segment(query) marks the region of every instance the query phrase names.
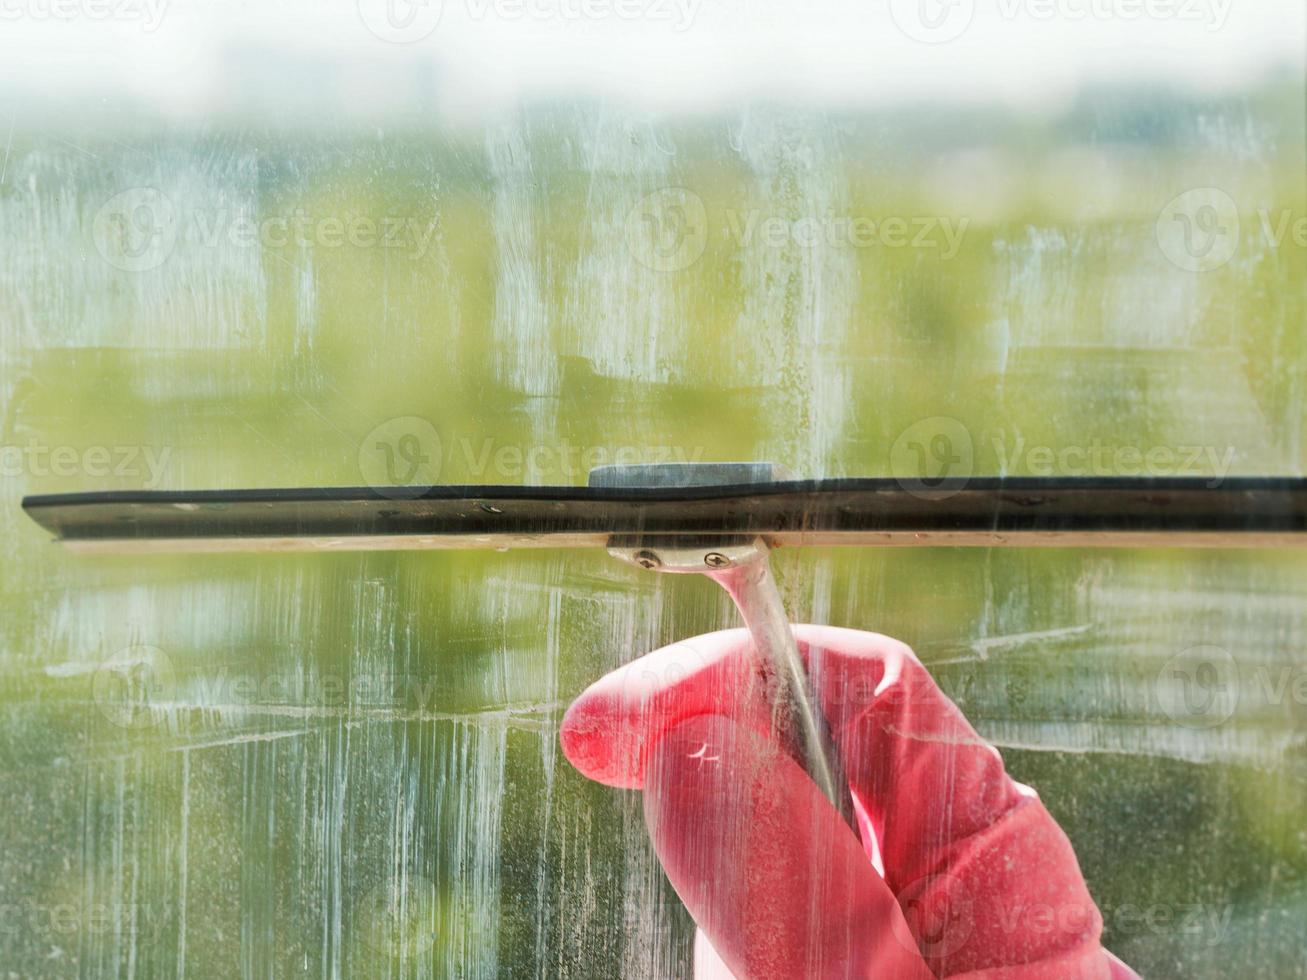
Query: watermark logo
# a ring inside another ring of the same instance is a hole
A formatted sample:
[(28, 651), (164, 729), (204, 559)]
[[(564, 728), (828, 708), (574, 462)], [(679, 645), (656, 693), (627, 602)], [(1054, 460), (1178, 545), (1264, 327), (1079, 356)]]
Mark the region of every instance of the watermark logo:
[(923, 876), (900, 890), (899, 899), (914, 944), (908, 948), (918, 950), (928, 961), (936, 961), (959, 951), (972, 936), (975, 918), (974, 899), (967, 885), (955, 876), (943, 873)]
[(1291, 247), (1307, 250), (1307, 216), (1292, 208), (1248, 208), (1244, 213), (1255, 213), (1256, 220), (1242, 223), (1237, 202), (1220, 188), (1203, 187), (1188, 190), (1176, 196), (1160, 211), (1156, 226), (1156, 237), (1163, 255), (1178, 268), (1192, 272), (1207, 272), (1225, 266), (1241, 249), (1250, 248), (1272, 252)]
[(969, 430), (958, 420), (950, 417), (936, 416), (917, 421), (902, 432), (892, 445), (889, 456), (890, 473), (902, 487), (910, 493), (929, 499), (943, 499), (960, 491), (972, 474), (974, 465), (974, 444)]
[(660, 189), (645, 196), (628, 213), (625, 224), (626, 239), (629, 250), (645, 266), (659, 272), (678, 272), (695, 263), (704, 253), (708, 236), (708, 218), (703, 200), (694, 192), (682, 187)]
[(178, 238), (178, 215), (170, 199), (158, 189), (138, 186), (116, 194), (103, 204), (93, 219), (92, 234), (95, 247), (105, 261), (123, 271), (137, 273), (153, 270), (163, 264), (173, 252)]
[(384, 956), (407, 959), (424, 954), (435, 945), (439, 902), (437, 889), (432, 881), (420, 875), (405, 875), (400, 881), (377, 886), (364, 894), (357, 908), (356, 923), (363, 945)]
[(1186, 190), (1168, 202), (1158, 216), (1155, 229), (1157, 242), (1164, 256), (1179, 269), (1192, 272), (1206, 272), (1220, 267), (1230, 261), (1239, 245), (1240, 223), (1238, 207), (1230, 195), (1213, 186)]
[(162, 706), (174, 700), (176, 689), (176, 675), (170, 658), (156, 646), (136, 645), (119, 650), (99, 666), (92, 679), (93, 699), (107, 720), (116, 726), (128, 729), (141, 729), (153, 726), (161, 718)]
[(1227, 722), (1238, 708), (1240, 697), (1240, 680), (1238, 666), (1229, 652), (1221, 647), (1210, 645), (1197, 645), (1188, 648), (1170, 659), (1158, 675), (1157, 694), (1163, 710), (1176, 722), (1186, 727), (1197, 729), (1213, 728)]
[(1172, 657), (1159, 672), (1155, 686), (1158, 703), (1172, 720), (1188, 728), (1209, 729), (1228, 723), (1238, 711), (1257, 716), (1271, 709), (1292, 710), (1296, 716), (1307, 704), (1307, 666), (1297, 663), (1240, 665), (1227, 649), (1214, 645), (1195, 645)]
[(900, 31), (911, 39), (928, 44), (941, 44), (957, 39), (969, 28), (975, 13), (975, 0), (889, 0), (891, 18)]
[(360, 445), (358, 453), (359, 468), (365, 483), (389, 497), (400, 499), (415, 497), (438, 480), (443, 457), (442, 443), (439, 433), (428, 420), (414, 415), (389, 419), (370, 431)]
[(443, 0), (357, 0), (358, 14), (369, 31), (382, 41), (399, 44), (410, 44), (424, 39), (432, 34), (438, 25), (443, 11)]

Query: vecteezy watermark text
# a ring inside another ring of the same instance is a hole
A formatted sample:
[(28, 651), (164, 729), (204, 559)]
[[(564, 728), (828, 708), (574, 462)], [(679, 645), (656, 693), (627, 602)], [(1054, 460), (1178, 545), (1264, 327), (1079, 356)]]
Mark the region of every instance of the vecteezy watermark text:
[(60, 935), (131, 935), (142, 939), (157, 940), (177, 910), (166, 906), (143, 902), (102, 901), (96, 902), (60, 902), (50, 903), (20, 900), (0, 902), (0, 935), (51, 938)]
[(95, 216), (91, 230), (95, 246), (106, 262), (127, 272), (146, 272), (161, 266), (181, 245), (189, 247), (247, 249), (324, 248), (385, 249), (418, 261), (426, 255), (439, 224), (439, 217), (389, 214), (373, 215), (354, 211), (316, 213), (297, 207), (270, 214), (255, 214), (243, 209), (223, 208), (179, 209), (169, 196), (155, 188), (137, 187), (116, 194), (102, 205)]
[[(566, 24), (611, 21), (641, 22), (653, 25), (668, 24), (675, 33), (684, 32), (692, 26), (702, 0), (459, 0), (461, 19), (478, 23), (492, 20), (504, 22), (536, 21)], [(361, 21), (372, 34), (383, 41), (399, 44), (410, 44), (423, 40), (435, 31), (445, 12), (447, 0), (356, 0)]]
[(971, 219), (937, 214), (876, 214), (842, 213), (832, 210), (808, 213), (777, 212), (757, 208), (727, 209), (712, 217), (699, 194), (685, 187), (664, 187), (641, 197), (626, 214), (625, 235), (627, 248), (638, 262), (658, 272), (676, 272), (690, 267), (702, 257), (714, 231), (737, 249), (789, 249), (872, 248), (932, 251), (947, 261), (958, 255)]
[(1039, 476), (1207, 476), (1211, 487), (1219, 485), (1228, 474), (1235, 455), (1235, 448), (1194, 445), (1160, 445), (1148, 447), (1118, 444), (1095, 437), (1085, 445), (1058, 446), (1030, 445), (1019, 435), (1009, 443), (1006, 433), (999, 432), (992, 441), (1002, 473), (1024, 473)]
[(129, 730), (149, 730), (180, 713), (277, 705), (309, 713), (356, 709), (391, 711), (434, 711), (449, 688), (447, 678), (431, 673), (370, 672), (260, 673), (222, 667), (201, 675), (184, 677), (173, 657), (159, 647), (139, 644), (121, 649), (97, 665), (91, 678), (91, 696), (100, 714), (111, 726)]
[(780, 248), (793, 244), (802, 248), (829, 247), (862, 249), (876, 247), (903, 249), (937, 250), (943, 259), (951, 259), (957, 254), (970, 222), (968, 217), (954, 219), (948, 216), (932, 215), (874, 217), (867, 215), (811, 215), (795, 218), (754, 209), (742, 211), (727, 209), (725, 217), (729, 238), (742, 248), (753, 246)]
[[(1130, 444), (1096, 436), (1085, 443), (1053, 446), (1028, 443), (1020, 433), (1011, 439), (1001, 429), (990, 437), (999, 474), (1012, 475), (1085, 477), (1090, 476), (1179, 476), (1206, 477), (1209, 487), (1219, 486), (1230, 472), (1237, 450), (1232, 446)], [(889, 451), (889, 472), (907, 491), (936, 499), (962, 491), (977, 468), (977, 446), (969, 429), (959, 420), (944, 415), (915, 421), (899, 433)]]
[(152, 33), (159, 28), (171, 0), (0, 0), (0, 21), (92, 21), (141, 22), (143, 32)]
[(1117, 21), (1128, 22), (1145, 20), (1199, 23), (1211, 32), (1222, 28), (1227, 19), (1234, 0), (996, 0), (1000, 15), (1007, 20), (1026, 18), (1037, 21)]
[(975, 888), (978, 878), (942, 871), (925, 875), (901, 887), (900, 896), (908, 931), (894, 930), (893, 934), (905, 948), (932, 958), (955, 954), (973, 942), (991, 943), (996, 936), (1077, 936), (1097, 931), (1101, 922), (1116, 936), (1180, 935), (1196, 946), (1214, 946), (1226, 940), (1234, 911), (1229, 905), (1210, 905), (1194, 902), (1128, 903), (1100, 906), (1085, 898), (1068, 897), (1065, 901), (1026, 900), (1019, 894), (1009, 899), (981, 899)]
[(403, 496), (435, 483), (446, 466), (460, 473), (458, 478), (487, 482), (511, 482), (546, 476), (568, 482), (583, 482), (592, 468), (609, 464), (698, 462), (706, 451), (705, 446), (653, 445), (582, 445), (565, 438), (524, 444), (498, 440), (491, 437), (443, 436), (429, 420), (414, 415), (391, 418), (373, 428), (359, 444), (358, 459), (360, 471), (367, 485)]
[(479, 477), (492, 474), (498, 478), (519, 478), (531, 473), (555, 472), (572, 479), (585, 477), (593, 468), (608, 464), (626, 465), (638, 463), (687, 463), (700, 461), (705, 451), (702, 445), (688, 451), (685, 447), (668, 445), (592, 446), (577, 445), (564, 438), (556, 444), (538, 444), (525, 447), (511, 444), (501, 444), (490, 438), (476, 439), (461, 437), (454, 442), (454, 453), (465, 470)]
[(15, 477), (26, 474), (37, 478), (85, 475), (93, 477), (144, 478), (144, 488), (157, 488), (172, 456), (172, 447), (127, 445), (76, 447), (66, 445), (50, 446), (32, 437), (25, 445), (0, 444), (0, 476)]
[[(1220, 30), (1226, 22), (1233, 0), (998, 0), (987, 13), (1008, 22), (1063, 23), (1152, 21), (1196, 24), (1211, 32)], [(976, 0), (888, 0), (892, 22), (907, 37), (926, 44), (943, 44), (957, 39), (969, 30), (975, 17), (977, 6)]]

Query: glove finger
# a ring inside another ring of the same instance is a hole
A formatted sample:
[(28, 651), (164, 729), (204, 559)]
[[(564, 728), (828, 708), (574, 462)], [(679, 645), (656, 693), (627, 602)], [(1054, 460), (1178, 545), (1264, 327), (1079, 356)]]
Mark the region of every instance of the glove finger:
[(650, 747), (679, 722), (703, 714), (721, 714), (757, 727), (764, 734), (767, 729), (765, 685), (752, 651), (747, 631), (738, 629), (704, 635), (656, 650), (604, 676), (584, 691), (570, 706), (562, 722), (560, 738), (564, 754), (582, 774), (606, 785), (636, 789), (643, 787)]
[(644, 781), (644, 811), (654, 848), (673, 886), (723, 962), (737, 978), (862, 977), (921, 980), (931, 977), (895, 898), (863, 852), (861, 843), (798, 765), (766, 737), (721, 715), (698, 715), (673, 726), (651, 749)]

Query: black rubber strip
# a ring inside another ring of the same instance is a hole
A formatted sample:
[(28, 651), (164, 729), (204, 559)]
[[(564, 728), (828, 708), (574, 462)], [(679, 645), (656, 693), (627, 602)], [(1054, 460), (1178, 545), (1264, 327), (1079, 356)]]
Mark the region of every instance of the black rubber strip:
[(1114, 477), (1110, 478), (982, 477), (928, 485), (889, 478), (841, 479), (657, 489), (551, 486), (437, 486), (421, 488), (324, 487), (276, 489), (78, 493), (26, 497), (21, 506), (42, 526), (64, 540), (441, 535), (643, 534), (983, 532), (1297, 533), (1307, 531), (1307, 479), (1287, 477)]

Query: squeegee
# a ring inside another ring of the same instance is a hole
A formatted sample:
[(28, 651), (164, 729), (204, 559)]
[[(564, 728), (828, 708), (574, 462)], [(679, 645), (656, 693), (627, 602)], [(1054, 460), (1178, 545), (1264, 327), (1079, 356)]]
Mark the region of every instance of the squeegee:
[(653, 571), (707, 575), (731, 594), (751, 635), (760, 671), (771, 681), (773, 725), (825, 794), (851, 822), (851, 806), (837, 758), (769, 568), (768, 552), (780, 546), (1181, 547), (1294, 547), (1307, 545), (1307, 479), (1265, 477), (957, 478), (926, 482), (883, 478), (795, 480), (770, 463), (695, 463), (599, 467), (585, 487), (476, 485), (79, 493), (26, 497), (24, 510), (69, 549), (94, 554), (144, 553), (604, 547), (622, 561)]

